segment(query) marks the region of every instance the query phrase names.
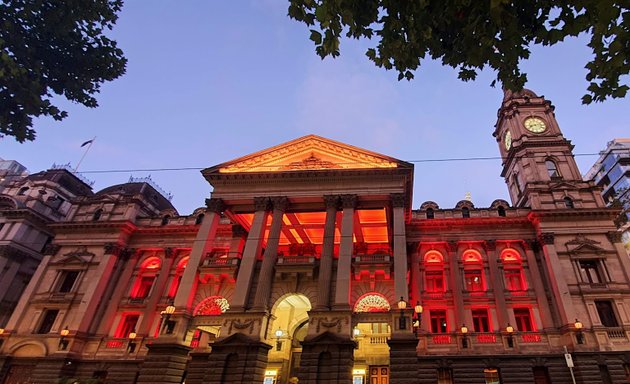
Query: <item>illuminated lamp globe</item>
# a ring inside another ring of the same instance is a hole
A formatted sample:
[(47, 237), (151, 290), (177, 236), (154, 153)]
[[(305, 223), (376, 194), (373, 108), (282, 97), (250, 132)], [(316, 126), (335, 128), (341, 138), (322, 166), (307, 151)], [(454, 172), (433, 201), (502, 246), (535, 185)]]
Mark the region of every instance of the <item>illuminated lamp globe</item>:
[(63, 337), (68, 336), (69, 332), (69, 330), (67, 326), (62, 330), (60, 331), (60, 335)]
[(465, 324), (463, 324), (460, 329), (462, 334), (464, 334), (468, 333), (468, 329)]
[(583, 324), (577, 319), (576, 318), (574, 325), (575, 329), (580, 330), (583, 328)]
[(131, 340), (135, 339), (137, 335), (138, 334), (134, 331), (136, 330), (133, 330), (129, 333), (128, 338)]
[(406, 309), (407, 304), (406, 301), (405, 302), (403, 298), (401, 295), (400, 300), (397, 305), (398, 305), (398, 309), (402, 310)]
[(511, 334), (512, 333), (514, 332), (514, 328), (508, 323), (508, 324), (506, 328), (506, 332)]

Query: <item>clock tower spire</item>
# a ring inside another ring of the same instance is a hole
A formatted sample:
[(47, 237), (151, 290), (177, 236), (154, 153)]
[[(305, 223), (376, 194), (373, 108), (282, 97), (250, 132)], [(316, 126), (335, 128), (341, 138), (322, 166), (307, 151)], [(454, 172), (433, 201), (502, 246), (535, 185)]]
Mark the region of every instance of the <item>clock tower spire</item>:
[(496, 138), (503, 161), (503, 168), (501, 176), (505, 178), (513, 206), (537, 209), (591, 208), (606, 206), (594, 185), (583, 180), (572, 152), (573, 146), (570, 141), (564, 138), (554, 114), (554, 108), (550, 101), (528, 89), (517, 92), (504, 90), (504, 97), (497, 115), (497, 121), (493, 135)]

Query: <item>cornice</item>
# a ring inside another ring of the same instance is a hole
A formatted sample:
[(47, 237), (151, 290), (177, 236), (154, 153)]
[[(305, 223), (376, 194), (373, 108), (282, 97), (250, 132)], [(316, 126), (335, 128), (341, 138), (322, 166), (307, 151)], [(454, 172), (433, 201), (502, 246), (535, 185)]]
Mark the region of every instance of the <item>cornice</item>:
[(64, 230), (80, 230), (97, 231), (105, 229), (117, 229), (122, 231), (126, 233), (132, 233), (138, 229), (137, 225), (129, 221), (125, 220), (126, 221), (94, 222), (90, 221), (80, 222), (74, 222), (54, 223), (49, 226), (57, 231)]
[(528, 220), (534, 223), (538, 223), (547, 219), (551, 221), (562, 221), (583, 220), (600, 219), (611, 220), (611, 224), (612, 226), (612, 221), (616, 216), (616, 212), (614, 208), (567, 208), (565, 209), (541, 210), (532, 210), (528, 215)]
[(409, 225), (410, 229), (416, 227), (423, 229), (437, 228), (470, 227), (474, 226), (479, 227), (486, 227), (490, 226), (494, 227), (498, 226), (529, 225), (530, 221), (527, 216), (513, 217), (515, 218), (505, 217), (463, 218), (446, 218), (424, 219), (413, 219)]

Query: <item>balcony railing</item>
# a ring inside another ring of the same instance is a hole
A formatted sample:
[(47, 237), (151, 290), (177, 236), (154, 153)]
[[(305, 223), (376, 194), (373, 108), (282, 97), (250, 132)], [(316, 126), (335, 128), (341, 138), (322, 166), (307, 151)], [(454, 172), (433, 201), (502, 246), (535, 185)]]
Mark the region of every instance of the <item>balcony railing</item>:
[(608, 338), (611, 339), (625, 339), (627, 338), (626, 333), (622, 328), (614, 329), (610, 329), (610, 328), (606, 330)]

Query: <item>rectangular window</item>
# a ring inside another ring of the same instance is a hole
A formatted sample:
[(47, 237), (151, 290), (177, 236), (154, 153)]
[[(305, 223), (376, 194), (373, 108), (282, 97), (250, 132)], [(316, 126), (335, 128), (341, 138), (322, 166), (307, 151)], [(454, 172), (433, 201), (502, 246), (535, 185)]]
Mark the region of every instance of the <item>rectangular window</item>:
[(132, 297), (137, 298), (144, 298), (148, 297), (149, 294), (153, 285), (154, 279), (155, 281), (155, 276), (142, 276), (138, 286), (138, 288), (136, 294)]
[(54, 324), (59, 311), (57, 310), (45, 310), (43, 316), (42, 315), (42, 320), (37, 331), (38, 334), (46, 334), (50, 332)]
[(549, 368), (540, 366), (538, 367), (533, 367), (534, 384), (550, 384), (552, 383), (550, 377), (548, 370), (548, 369)]
[(426, 286), (425, 288), (427, 292), (444, 292), (444, 282), (443, 273), (440, 269), (440, 271), (426, 271)]
[(518, 331), (525, 332), (532, 331), (533, 327), (531, 315), (529, 308), (514, 308), (514, 313), (517, 329)]
[(488, 384), (499, 384), (501, 383), (500, 379), (499, 370), (496, 368), (486, 368), (488, 369), (484, 369), (485, 383)]
[(71, 292), (74, 285), (79, 275), (79, 271), (64, 271), (61, 273), (60, 282), (57, 291), (63, 293)]
[(524, 286), (520, 269), (505, 269), (506, 288), (511, 291), (520, 291), (524, 290)]
[(598, 284), (604, 282), (601, 274), (598, 267), (598, 262), (594, 260), (583, 260), (579, 262), (580, 270), (584, 281), (593, 284)]
[(446, 315), (446, 310), (431, 310), (430, 313), (431, 331), (434, 333), (446, 333), (448, 328), (447, 324)]
[(465, 282), (467, 291), (472, 292), (483, 291), (482, 275), (481, 270), (465, 270), (464, 275), (465, 273)]
[(612, 303), (609, 301), (595, 301), (595, 305), (602, 324), (607, 327), (618, 327), (618, 323), (614, 312)]
[(489, 318), (487, 309), (473, 309), (472, 312), (473, 323), (473, 327), (475, 332), (490, 332), (489, 325)]
[(135, 330), (137, 323), (139, 319), (139, 315), (135, 314), (125, 314), (122, 318), (117, 331), (114, 337), (121, 338), (127, 338), (130, 333)]
[(437, 378), (438, 376), (437, 384), (453, 384), (452, 374), (452, 370), (448, 368), (439, 368), (437, 371)]

